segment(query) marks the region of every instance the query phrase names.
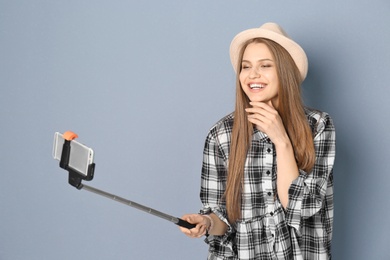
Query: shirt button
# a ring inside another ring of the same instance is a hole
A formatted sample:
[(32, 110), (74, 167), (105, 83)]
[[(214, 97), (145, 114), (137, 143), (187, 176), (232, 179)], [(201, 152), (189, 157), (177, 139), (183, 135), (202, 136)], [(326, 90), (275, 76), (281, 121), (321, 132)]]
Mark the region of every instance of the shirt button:
[(273, 216), (275, 214), (272, 212), (270, 212), (270, 215)]
[(267, 193), (269, 197), (270, 196), (273, 194), (270, 192)]
[(266, 173), (268, 176), (270, 173), (269, 169)]
[(269, 153), (272, 151), (269, 147), (267, 150), (268, 154)]

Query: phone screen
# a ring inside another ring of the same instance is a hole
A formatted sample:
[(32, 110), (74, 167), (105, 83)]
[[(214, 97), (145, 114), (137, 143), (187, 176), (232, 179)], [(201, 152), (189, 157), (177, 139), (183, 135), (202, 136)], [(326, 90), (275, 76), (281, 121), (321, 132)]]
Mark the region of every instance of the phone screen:
[[(94, 153), (92, 149), (80, 143), (73, 139), (70, 144), (71, 150), (69, 160), (69, 166), (75, 170), (86, 176), (88, 173), (88, 169), (89, 165), (93, 163)], [(65, 141), (61, 133), (56, 132), (54, 137), (53, 150), (53, 157), (60, 162), (61, 158), (63, 145)]]

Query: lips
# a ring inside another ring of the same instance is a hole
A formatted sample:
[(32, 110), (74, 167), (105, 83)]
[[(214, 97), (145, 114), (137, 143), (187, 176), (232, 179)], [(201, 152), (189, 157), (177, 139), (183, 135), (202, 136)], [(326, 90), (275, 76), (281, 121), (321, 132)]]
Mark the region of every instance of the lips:
[(253, 83), (249, 84), (249, 87), (252, 89), (261, 89), (265, 87), (267, 85), (260, 83)]

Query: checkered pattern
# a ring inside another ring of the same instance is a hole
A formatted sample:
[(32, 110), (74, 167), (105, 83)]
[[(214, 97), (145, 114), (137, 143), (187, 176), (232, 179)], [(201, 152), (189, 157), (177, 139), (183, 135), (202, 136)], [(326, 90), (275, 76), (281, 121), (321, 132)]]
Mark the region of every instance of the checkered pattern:
[(203, 206), (201, 213), (205, 214), (213, 212), (229, 226), (226, 234), (222, 236), (208, 236), (205, 241), (209, 244), (209, 260), (236, 259), (244, 260), (265, 259), (295, 259), (320, 260), (331, 259), (330, 247), (332, 235), (333, 213), (333, 167), (335, 156), (335, 130), (331, 119), (328, 114), (305, 108), (306, 115), (314, 133), (314, 141), (316, 152), (316, 163), (313, 170), (308, 174), (301, 170), (299, 176), (292, 184), (289, 190), (289, 204), (285, 210), (277, 198), (276, 179), (276, 153), (273, 144), (265, 134), (257, 130), (253, 133), (252, 143), (248, 153), (245, 169), (242, 211), (242, 218), (232, 225), (228, 224), (225, 204), (222, 197), (225, 190), (230, 143), (230, 139), (233, 125), (233, 118), (232, 114), (223, 118), (210, 130), (205, 143), (200, 195)]

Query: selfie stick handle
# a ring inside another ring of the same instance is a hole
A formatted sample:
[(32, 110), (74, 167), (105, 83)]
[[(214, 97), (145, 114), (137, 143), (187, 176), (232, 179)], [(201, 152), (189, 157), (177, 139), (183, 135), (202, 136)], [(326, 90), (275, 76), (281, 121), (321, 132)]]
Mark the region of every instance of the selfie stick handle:
[(124, 204), (129, 206), (143, 211), (153, 215), (169, 221), (179, 226), (191, 229), (197, 226), (186, 221), (179, 218), (175, 217), (145, 206), (140, 204), (109, 193), (95, 188), (84, 184), (81, 184), (80, 189), (84, 189), (91, 192), (108, 198), (113, 200)]

